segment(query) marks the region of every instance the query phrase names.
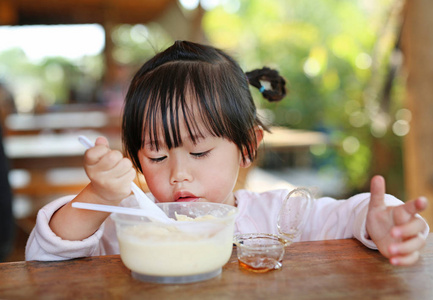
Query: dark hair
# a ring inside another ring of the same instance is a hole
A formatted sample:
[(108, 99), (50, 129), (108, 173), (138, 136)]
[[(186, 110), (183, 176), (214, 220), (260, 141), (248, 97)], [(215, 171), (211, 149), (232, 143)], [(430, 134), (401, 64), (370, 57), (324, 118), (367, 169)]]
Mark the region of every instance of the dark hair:
[[(261, 126), (266, 129), (256, 114), (256, 108), (249, 90), (247, 78), (236, 61), (222, 51), (213, 47), (185, 41), (176, 41), (172, 46), (150, 59), (139, 69), (133, 78), (126, 96), (122, 124), (122, 136), (123, 144), (126, 154), (130, 158), (137, 169), (141, 170), (137, 152), (144, 146), (146, 137), (145, 132), (150, 131), (150, 143), (158, 150), (158, 129), (157, 122), (162, 122), (165, 143), (169, 149), (180, 146), (182, 142), (180, 134), (179, 121), (183, 117), (193, 143), (199, 137), (203, 135), (198, 126), (198, 122), (202, 123), (210, 134), (227, 139), (235, 143), (243, 154), (243, 160), (247, 157), (252, 161), (256, 154), (256, 138), (254, 126)], [(189, 102), (198, 111), (200, 116), (193, 115)], [(187, 99), (188, 95), (193, 95)]]
[[(286, 88), (285, 86), (286, 82), (284, 78), (280, 76), (276, 70), (271, 69), (267, 67), (263, 67), (262, 69), (257, 69), (246, 73), (249, 83), (260, 90), (264, 98), (268, 99), (270, 102), (274, 102), (282, 100), (286, 95)], [(271, 89), (267, 89), (261, 84), (266, 82), (270, 84)]]

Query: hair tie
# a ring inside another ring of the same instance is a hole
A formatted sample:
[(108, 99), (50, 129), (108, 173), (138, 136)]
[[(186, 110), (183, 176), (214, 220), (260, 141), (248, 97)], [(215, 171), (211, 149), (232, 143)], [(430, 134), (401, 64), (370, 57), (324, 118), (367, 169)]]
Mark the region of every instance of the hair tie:
[(261, 94), (262, 93), (265, 91), (265, 87), (263, 86), (261, 86), (259, 90)]

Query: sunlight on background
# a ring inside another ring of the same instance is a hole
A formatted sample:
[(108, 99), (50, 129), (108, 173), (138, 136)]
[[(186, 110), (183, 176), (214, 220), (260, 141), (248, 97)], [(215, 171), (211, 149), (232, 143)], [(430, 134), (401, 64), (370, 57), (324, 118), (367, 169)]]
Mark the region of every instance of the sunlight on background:
[(239, 0), (179, 0), (180, 4), (186, 9), (189, 10), (193, 10), (197, 8), (199, 4), (200, 4), (203, 9), (206, 10), (211, 10), (215, 8), (219, 5), (223, 7), (226, 12), (230, 13), (234, 13), (239, 10), (241, 4)]
[(27, 26), (4, 26), (0, 27), (0, 52), (10, 49), (17, 48), (21, 48), (29, 59), (33, 61), (39, 61), (46, 57), (52, 57), (59, 56), (71, 59), (76, 59), (88, 55), (95, 55), (99, 54), (103, 51), (105, 43), (105, 34), (102, 26), (95, 24), (85, 24), (87, 25)]
[[(66, 76), (72, 77), (63, 66), (62, 61), (69, 61), (70, 66), (76, 66), (82, 73), (92, 73), (87, 69), (96, 69), (93, 61), (84, 61), (89, 57), (95, 57), (103, 53), (105, 45), (105, 32), (102, 26), (97, 24), (85, 24), (81, 25), (43, 25), (21, 26), (0, 26), (0, 54), (4, 54), (3, 61), (0, 61), (0, 83), (6, 84), (14, 95), (16, 108), (20, 112), (32, 112), (38, 104), (38, 101), (44, 105), (51, 105), (60, 99), (68, 99), (67, 91), (60, 92), (58, 86), (66, 86), (72, 82), (66, 82)], [(18, 55), (20, 50), (24, 56)], [(15, 54), (7, 55), (8, 51)], [(91, 82), (87, 79), (81, 82)], [(42, 66), (38, 70), (36, 66)], [(86, 88), (81, 88), (82, 92)]]
[[(396, 77), (388, 98), (388, 106), (381, 103), (385, 85), (389, 78), (391, 66), (398, 66), (393, 57), (398, 54), (395, 47), (401, 25), (399, 15), (399, 1), (389, 0), (313, 1), (276, 0), (177, 0), (186, 16), (194, 16), (196, 11), (203, 13), (202, 27), (208, 43), (227, 51), (235, 57), (244, 70), (267, 66), (278, 69), (288, 82), (289, 94), (288, 99), (277, 104), (264, 101), (258, 91), (252, 90), (255, 102), (262, 111), (267, 111), (272, 124), (289, 128), (322, 131), (329, 137), (330, 145), (311, 148), (315, 168), (319, 171), (331, 167), (344, 171), (344, 178), (350, 188), (362, 188), (368, 179), (368, 169), (372, 162), (371, 148), (379, 139), (386, 142), (401, 155), (401, 138), (410, 132), (411, 111), (403, 108), (404, 87), (401, 78)], [(105, 58), (104, 48), (105, 36), (104, 29), (98, 25), (18, 26), (0, 27), (0, 80), (14, 93), (18, 112), (34, 113), (41, 98), (46, 106), (76, 103), (102, 103), (99, 91), (104, 87)], [(111, 55), (115, 62), (124, 68), (139, 65), (157, 51), (172, 43), (172, 37), (160, 23), (154, 22), (146, 24), (119, 24), (111, 33), (112, 46)]]

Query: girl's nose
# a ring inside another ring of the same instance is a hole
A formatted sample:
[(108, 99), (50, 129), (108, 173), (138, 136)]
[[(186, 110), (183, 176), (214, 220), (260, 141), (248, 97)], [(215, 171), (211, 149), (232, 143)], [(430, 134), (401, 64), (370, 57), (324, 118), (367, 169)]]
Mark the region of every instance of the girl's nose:
[(173, 161), (172, 168), (170, 182), (172, 184), (174, 184), (186, 181), (191, 181), (192, 179), (191, 173), (188, 166), (188, 162), (181, 159), (176, 159)]

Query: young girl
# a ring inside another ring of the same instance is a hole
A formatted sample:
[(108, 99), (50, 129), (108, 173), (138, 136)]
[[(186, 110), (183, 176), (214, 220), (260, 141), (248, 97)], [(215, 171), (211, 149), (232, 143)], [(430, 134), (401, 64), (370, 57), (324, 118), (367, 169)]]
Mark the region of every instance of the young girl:
[[(128, 158), (124, 158), (121, 153), (110, 149), (107, 140), (102, 137), (97, 139), (94, 147), (86, 151), (84, 161), (86, 173), (92, 182), (77, 196), (64, 197), (48, 204), (38, 214), (36, 226), (30, 236), (26, 249), (26, 260), (59, 260), (94, 255), (117, 254), (119, 250), (113, 223), (107, 213), (77, 209), (70, 206), (75, 201), (113, 205), (136, 206), (135, 198), (131, 194), (131, 182), (135, 177), (137, 170), (143, 174), (151, 194), (157, 202), (196, 201), (223, 203), (238, 206), (239, 212), (235, 226), (235, 233), (277, 233), (277, 214), (289, 190), (275, 190), (262, 193), (255, 193), (245, 190), (233, 191), (240, 168), (249, 166), (254, 159), (265, 127), (259, 119), (249, 90), (248, 81), (260, 89), (263, 95), (272, 101), (281, 99), (285, 95), (284, 80), (277, 76), (277, 72), (266, 68), (245, 74), (234, 60), (223, 52), (215, 48), (189, 42), (177, 41), (174, 45), (146, 62), (133, 78), (125, 102), (122, 127), (124, 148)], [(368, 247), (377, 249), (395, 265), (411, 265), (417, 260), (429, 229), (425, 221), (416, 214), (427, 206), (427, 199), (421, 198), (404, 203), (385, 193), (385, 183), (382, 177), (376, 175), (371, 182), (371, 193), (359, 194), (345, 200), (323, 198), (316, 200), (305, 229), (298, 241), (347, 238), (355, 237)]]

